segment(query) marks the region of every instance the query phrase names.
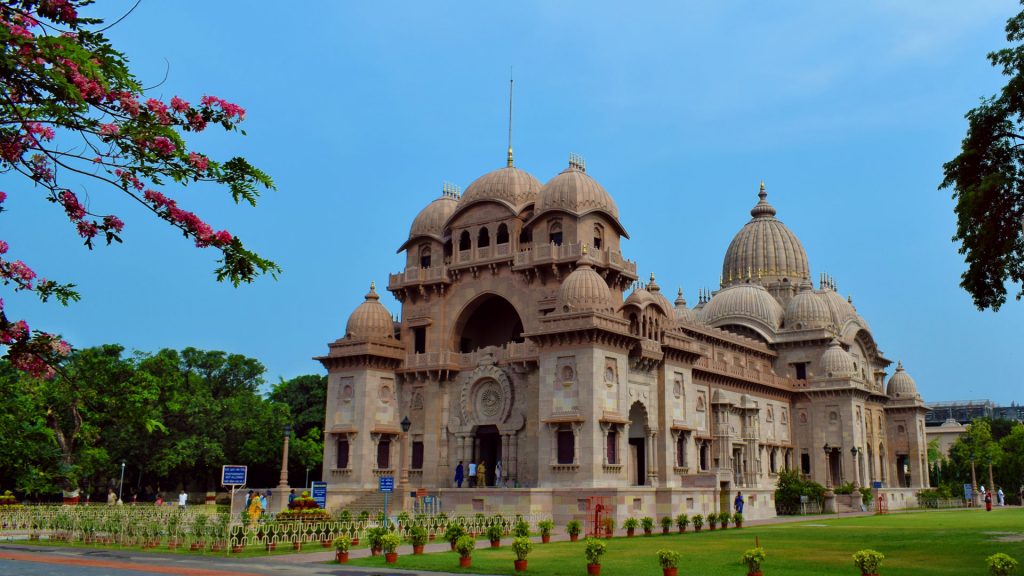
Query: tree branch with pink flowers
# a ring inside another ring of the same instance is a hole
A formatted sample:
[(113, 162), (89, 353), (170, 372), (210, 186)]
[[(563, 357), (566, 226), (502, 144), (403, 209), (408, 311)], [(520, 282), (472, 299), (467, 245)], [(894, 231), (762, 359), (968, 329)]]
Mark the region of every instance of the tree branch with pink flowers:
[[(25, 187), (0, 193), (0, 213), (7, 194), (42, 190), (45, 198), (61, 209), (87, 248), (122, 242), (126, 224), (119, 216), (82, 202), (75, 190), (84, 181), (98, 181), (140, 203), (158, 219), (178, 229), (194, 246), (220, 251), (215, 277), (237, 286), (267, 274), (276, 277), (281, 268), (246, 248), (240, 239), (224, 229), (219, 230), (179, 204), (173, 195), (188, 185), (203, 182), (225, 186), (235, 202), (255, 206), (261, 191), (275, 188), (270, 176), (240, 157), (219, 161), (189, 147), (184, 137), (217, 126), (228, 132), (239, 132), (247, 112), (241, 106), (212, 95), (203, 95), (195, 102), (176, 95), (168, 101), (148, 96), (128, 67), (125, 56), (113, 48), (103, 34), (102, 21), (79, 14), (91, 0), (5, 0), (0, 5), (0, 173), (23, 174)], [(12, 364), (39, 377), (51, 377), (71, 347), (57, 336), (39, 330), (31, 331), (26, 321), (10, 319), (0, 299), (0, 342)], [(9, 259), (18, 249), (0, 239), (0, 282), (16, 291), (32, 291), (44, 302), (52, 298), (65, 305), (79, 298), (74, 285), (42, 279), (24, 262)]]

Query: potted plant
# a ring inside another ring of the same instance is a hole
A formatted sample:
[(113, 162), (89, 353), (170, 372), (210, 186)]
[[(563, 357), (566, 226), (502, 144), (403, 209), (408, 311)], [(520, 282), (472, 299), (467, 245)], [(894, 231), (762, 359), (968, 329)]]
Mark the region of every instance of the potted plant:
[(197, 514), (192, 518), (191, 533), (193, 541), (190, 545), (190, 550), (195, 551), (203, 549), (205, 545), (203, 541), (203, 538), (206, 532), (207, 516), (204, 514)]
[(382, 539), (387, 530), (381, 527), (375, 527), (367, 530), (367, 539), (369, 547), (370, 547), (372, 556), (379, 556), (381, 553), (382, 543)]
[(594, 538), (587, 538), (586, 542), (585, 553), (588, 563), (587, 567), (588, 575), (593, 576), (599, 576), (601, 570), (600, 561), (601, 557), (606, 551), (606, 544)]
[(719, 520), (721, 524), (722, 530), (727, 529), (728, 525), (732, 518), (732, 516), (728, 511), (724, 511), (719, 514)]
[(541, 535), (542, 543), (550, 543), (551, 532), (554, 527), (553, 521), (549, 519), (539, 521), (538, 525)]
[(566, 532), (568, 533), (571, 542), (576, 542), (582, 530), (582, 526), (579, 520), (574, 520), (569, 521), (566, 525)]
[(529, 537), (530, 533), (530, 528), (529, 523), (522, 519), (521, 519), (513, 526), (512, 533), (513, 537)]
[(680, 513), (675, 519), (675, 523), (678, 529), (679, 533), (684, 533), (686, 529), (687, 524), (689, 524), (689, 519), (686, 513)]
[(351, 545), (351, 539), (346, 535), (341, 535), (333, 541), (334, 546), (336, 553), (336, 559), (338, 563), (347, 563), (349, 558), (349, 552)]
[(385, 557), (387, 564), (393, 564), (397, 562), (398, 555), (396, 551), (401, 542), (401, 540), (398, 535), (393, 532), (388, 531), (382, 536), (380, 541)]
[(623, 526), (627, 532), (627, 537), (633, 537), (636, 529), (639, 523), (635, 518), (629, 516), (624, 522)]
[(515, 556), (514, 567), (516, 572), (521, 572), (527, 570), (527, 556), (533, 550), (533, 545), (528, 536), (521, 536), (514, 539), (512, 545)]
[(1013, 573), (1019, 563), (1010, 556), (1004, 553), (996, 553), (986, 558), (986, 562), (989, 568), (990, 573), (994, 576), (1007, 576)]
[(853, 554), (854, 563), (861, 571), (862, 576), (878, 576), (879, 568), (885, 556), (881, 553), (871, 549), (864, 549)]
[(735, 526), (735, 528), (742, 528), (744, 518), (742, 513), (738, 512), (732, 515), (732, 519)]
[(601, 520), (602, 528), (604, 529), (606, 538), (611, 538), (617, 526), (616, 518), (608, 516)]
[(704, 516), (700, 514), (696, 514), (692, 519), (692, 523), (695, 532), (700, 532), (704, 524)]
[(663, 572), (663, 576), (677, 576), (677, 566), (680, 556), (679, 552), (671, 550), (658, 550), (657, 553)]
[(456, 543), (461, 537), (467, 535), (465, 528), (460, 524), (453, 522), (446, 527), (443, 538), (449, 542), (452, 550), (456, 550)]
[(706, 517), (706, 521), (708, 525), (709, 530), (712, 531), (716, 530), (718, 521), (719, 521), (719, 517), (717, 513), (711, 512)]
[(500, 548), (500, 541), (503, 534), (502, 527), (496, 523), (488, 527), (486, 531), (486, 535), (490, 541), (491, 548)]
[(421, 526), (414, 526), (409, 531), (408, 538), (413, 547), (413, 555), (419, 555), (423, 554), (424, 547), (427, 541), (427, 530)]
[(747, 567), (748, 571), (747, 576), (763, 576), (760, 568), (766, 557), (765, 549), (760, 546), (746, 550), (742, 555), (741, 560)]
[(455, 545), (455, 550), (459, 553), (460, 557), (459, 565), (463, 568), (467, 568), (471, 567), (471, 556), (475, 546), (475, 541), (469, 535), (464, 535), (459, 537)]
[(665, 535), (669, 534), (673, 523), (671, 516), (664, 516), (661, 520), (662, 531)]
[(653, 530), (655, 523), (654, 519), (650, 517), (643, 517), (640, 522), (640, 524), (643, 529), (646, 536), (652, 535)]

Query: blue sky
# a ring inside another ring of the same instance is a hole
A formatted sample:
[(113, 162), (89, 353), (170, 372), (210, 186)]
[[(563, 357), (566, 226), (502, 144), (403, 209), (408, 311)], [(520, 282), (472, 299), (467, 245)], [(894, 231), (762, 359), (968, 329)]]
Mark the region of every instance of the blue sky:
[[(312, 359), (343, 333), (346, 319), (374, 279), (380, 286), (405, 263), (394, 251), (405, 240), (412, 218), (450, 181), (462, 186), (504, 164), (509, 66), (515, 68), (515, 163), (545, 182), (565, 167), (570, 151), (584, 155), (589, 172), (613, 195), (631, 238), (622, 249), (645, 278), (652, 270), (665, 290), (682, 286), (692, 306), (699, 288), (716, 287), (725, 249), (755, 203), (758, 184), (764, 178), (771, 202), (808, 251), (813, 277), (829, 272), (869, 322), (886, 357), (902, 360), (927, 401), (986, 398), (1005, 403), (1024, 399), (1019, 373), (1024, 303), (1011, 300), (999, 313), (978, 312), (958, 285), (964, 262), (950, 239), (956, 226), (949, 192), (937, 190), (943, 163), (955, 156), (965, 129), (964, 113), (1004, 82), (984, 54), (1005, 44), (1004, 21), (1021, 8), (1010, 1), (794, 2), (726, 3), (516, 2), (489, 9), (480, 3), (321, 2), (300, 10), (269, 2), (162, 2), (149, 0), (108, 33), (155, 97), (218, 95), (247, 107), (246, 137), (205, 133), (189, 142), (214, 157), (244, 156), (273, 175), (278, 186), (256, 209), (234, 206), (224, 191), (212, 188), (167, 189), (218, 229), (225, 227), (284, 268), (283, 276), (236, 289), (214, 282), (215, 252), (198, 249), (110, 190), (88, 185), (90, 210), (117, 213), (126, 223), (124, 245), (85, 250), (61, 211), (21, 181), (2, 175), (0, 186), (10, 194), (1, 228), (12, 252), (47, 277), (77, 283), (84, 299), (68, 309), (5, 293), (8, 311), (36, 327), (61, 332), (78, 347), (114, 341), (139, 350), (192, 346), (246, 354), (265, 362), (268, 381), (323, 371)], [(129, 8), (130, 1), (106, 0), (95, 11), (111, 17)], [(397, 315), (399, 304), (386, 294), (382, 301)]]

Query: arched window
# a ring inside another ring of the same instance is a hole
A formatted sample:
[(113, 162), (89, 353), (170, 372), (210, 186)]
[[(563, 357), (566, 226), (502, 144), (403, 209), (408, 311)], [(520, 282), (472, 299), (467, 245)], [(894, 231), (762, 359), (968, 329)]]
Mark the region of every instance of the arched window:
[(486, 227), (482, 227), (478, 234), (478, 247), (485, 247), (489, 246), (490, 242), (490, 236), (489, 231)]
[(520, 245), (529, 245), (532, 241), (532, 234), (530, 228), (524, 227), (520, 230), (519, 241)]
[(560, 246), (562, 243), (562, 227), (561, 222), (556, 220), (550, 224), (549, 229), (549, 243), (555, 244)]
[(420, 250), (420, 266), (423, 268), (429, 268), (431, 265), (431, 249), (429, 245), (423, 245)]
[(501, 223), (498, 228), (496, 238), (496, 244), (507, 244), (509, 241), (509, 234), (507, 225), (505, 223)]
[(617, 449), (618, 439), (618, 433), (615, 427), (612, 425), (607, 435), (606, 445), (607, 463), (613, 465), (618, 463), (618, 453)]
[(593, 246), (595, 250), (601, 250), (603, 243), (603, 237), (604, 235), (602, 226), (598, 225), (595, 225), (593, 235)]
[(463, 231), (460, 236), (459, 243), (459, 251), (468, 250), (471, 248), (471, 240), (470, 235), (468, 231)]
[(445, 264), (450, 263), (452, 254), (452, 240), (449, 238), (444, 244), (443, 248), (444, 256), (444, 260)]

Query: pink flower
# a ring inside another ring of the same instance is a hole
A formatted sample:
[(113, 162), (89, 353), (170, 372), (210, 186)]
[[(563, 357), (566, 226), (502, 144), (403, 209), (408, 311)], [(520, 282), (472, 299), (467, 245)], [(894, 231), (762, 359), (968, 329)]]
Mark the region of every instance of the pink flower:
[(7, 196), (5, 192), (0, 191), (0, 203), (2, 203), (6, 200)]
[(98, 228), (96, 224), (92, 222), (82, 221), (78, 221), (77, 226), (78, 232), (81, 237), (88, 239), (95, 237), (98, 233)]
[(140, 106), (137, 100), (129, 93), (120, 93), (119, 99), (120, 107), (132, 117), (136, 117), (140, 112)]
[(110, 136), (117, 135), (120, 129), (118, 125), (113, 123), (106, 123), (100, 125), (100, 136)]
[(154, 149), (160, 154), (164, 156), (168, 156), (174, 153), (177, 149), (174, 143), (169, 139), (163, 136), (154, 138), (151, 144)]
[(70, 219), (74, 221), (80, 220), (85, 217), (86, 213), (85, 209), (82, 207), (75, 194), (69, 190), (62, 190), (58, 197), (59, 201), (64, 207)]
[(188, 102), (176, 96), (174, 96), (171, 101), (171, 106), (173, 110), (180, 113), (184, 113), (188, 111), (191, 106)]
[(11, 322), (5, 330), (0, 329), (0, 343), (5, 344), (11, 344), (28, 336), (29, 332), (29, 328), (27, 324), (24, 320), (20, 320), (12, 323)]
[(160, 123), (166, 125), (171, 123), (171, 120), (168, 114), (166, 104), (158, 100), (152, 98), (147, 100), (146, 105), (149, 110), (157, 117)]
[(214, 235), (214, 239), (213, 243), (218, 246), (230, 244), (232, 240), (232, 236), (229, 232), (225, 230), (221, 230)]
[(29, 286), (36, 275), (28, 266), (21, 261), (18, 260), (9, 264), (8, 277), (13, 278)]
[(108, 215), (103, 218), (105, 228), (116, 231), (117, 232), (121, 232), (125, 224), (117, 217), (112, 215)]
[(189, 117), (189, 124), (192, 129), (197, 132), (203, 131), (207, 125), (207, 121), (203, 118), (201, 114), (197, 113)]
[(53, 351), (57, 354), (61, 356), (68, 356), (71, 351), (71, 346), (65, 341), (60, 339), (54, 338), (51, 342), (51, 347)]
[(0, 255), (4, 254), (9, 250), (9, 246), (7, 242), (2, 240), (0, 240)]
[(207, 171), (208, 167), (208, 159), (204, 156), (193, 152), (189, 154), (189, 161), (192, 166), (196, 168), (198, 172), (203, 173)]

